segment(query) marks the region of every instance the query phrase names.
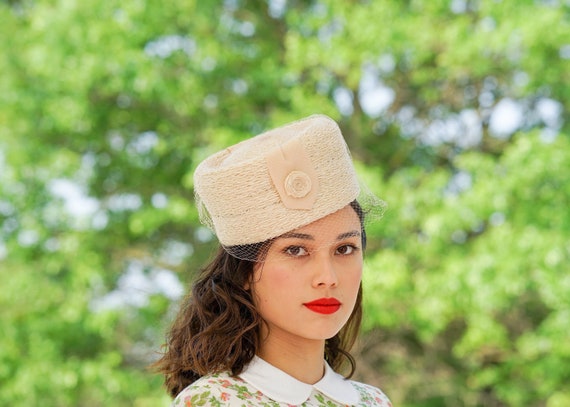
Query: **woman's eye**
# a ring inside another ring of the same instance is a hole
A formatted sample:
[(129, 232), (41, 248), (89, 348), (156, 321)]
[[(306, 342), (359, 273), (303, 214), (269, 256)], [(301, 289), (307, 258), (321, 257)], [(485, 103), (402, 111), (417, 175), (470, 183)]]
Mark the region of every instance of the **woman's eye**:
[(308, 251), (304, 248), (300, 246), (288, 246), (284, 251), (287, 255), (291, 256), (296, 257), (304, 256), (308, 254)]
[(356, 246), (352, 245), (342, 245), (336, 249), (336, 252), (341, 255), (349, 255), (353, 253), (358, 249)]

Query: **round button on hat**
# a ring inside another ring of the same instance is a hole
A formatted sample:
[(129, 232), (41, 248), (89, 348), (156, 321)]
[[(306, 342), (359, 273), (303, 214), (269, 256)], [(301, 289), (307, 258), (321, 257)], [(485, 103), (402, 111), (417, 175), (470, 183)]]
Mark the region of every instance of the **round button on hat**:
[(312, 183), (311, 182), (311, 178), (305, 173), (301, 171), (293, 170), (286, 178), (284, 187), (287, 194), (295, 198), (301, 198), (305, 196), (310, 192)]

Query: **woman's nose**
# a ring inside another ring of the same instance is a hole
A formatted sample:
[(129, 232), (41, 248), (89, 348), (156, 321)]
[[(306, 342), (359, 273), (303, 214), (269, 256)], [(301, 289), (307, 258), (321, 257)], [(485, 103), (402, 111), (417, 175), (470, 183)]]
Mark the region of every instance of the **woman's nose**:
[(315, 256), (313, 267), (314, 272), (313, 287), (320, 287), (325, 286), (336, 287), (338, 284), (337, 271), (335, 267), (334, 260), (324, 253), (319, 253), (319, 255)]

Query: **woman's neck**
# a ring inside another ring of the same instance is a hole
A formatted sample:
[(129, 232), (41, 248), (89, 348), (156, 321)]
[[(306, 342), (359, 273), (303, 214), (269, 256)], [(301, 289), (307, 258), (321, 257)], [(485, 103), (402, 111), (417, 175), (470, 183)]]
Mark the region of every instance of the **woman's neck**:
[(314, 384), (323, 378), (324, 372), (324, 352), (325, 340), (312, 340), (292, 341), (289, 339), (281, 338), (277, 335), (270, 335), (264, 341), (258, 354), (262, 359), (300, 381), (309, 384)]

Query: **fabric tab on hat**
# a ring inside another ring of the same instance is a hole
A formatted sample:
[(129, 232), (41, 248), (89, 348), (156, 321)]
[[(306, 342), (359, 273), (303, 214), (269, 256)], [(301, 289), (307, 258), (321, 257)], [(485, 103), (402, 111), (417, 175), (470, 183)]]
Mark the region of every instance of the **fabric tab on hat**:
[(319, 185), (317, 174), (310, 159), (303, 146), (302, 142), (298, 139), (292, 139), (272, 151), (266, 153), (265, 157), (269, 174), (283, 204), (286, 208), (293, 209), (308, 210), (312, 208), (317, 198)]

